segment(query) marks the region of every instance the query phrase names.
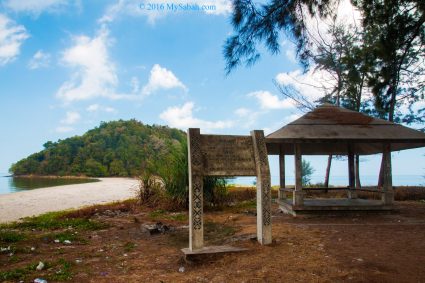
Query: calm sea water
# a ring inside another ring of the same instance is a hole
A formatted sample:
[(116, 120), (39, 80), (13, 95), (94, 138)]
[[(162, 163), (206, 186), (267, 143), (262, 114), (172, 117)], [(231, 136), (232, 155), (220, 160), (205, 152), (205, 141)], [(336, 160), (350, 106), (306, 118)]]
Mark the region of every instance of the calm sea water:
[[(59, 179), (41, 178), (23, 178), (3, 177), (8, 174), (0, 174), (0, 194), (7, 194), (22, 191), (46, 187), (94, 182), (98, 181), (94, 179), (65, 179), (57, 178)], [(392, 177), (394, 186), (416, 186), (425, 185), (425, 179), (423, 176), (415, 175), (396, 175)], [(330, 183), (332, 185), (336, 185), (341, 186), (348, 185), (348, 181), (346, 176), (331, 176)], [(253, 177), (239, 177), (229, 181), (232, 183), (243, 185), (252, 185), (255, 180)], [(377, 176), (361, 176), (362, 185), (377, 185)], [(318, 183), (323, 182), (325, 176), (314, 176), (313, 174), (311, 183)], [(279, 181), (278, 176), (272, 175), (272, 185), (278, 185)], [(294, 184), (294, 180), (293, 176), (288, 176), (286, 179), (287, 184)]]
[(85, 183), (95, 182), (98, 180), (92, 179), (75, 179), (53, 178), (23, 178), (3, 177), (8, 174), (0, 174), (0, 194), (7, 194), (22, 191), (30, 190), (39, 188), (65, 185)]
[[(425, 177), (418, 175), (393, 175), (393, 186), (425, 186)], [(331, 176), (330, 181), (330, 185), (343, 186), (348, 185), (348, 181), (347, 176)], [(378, 180), (378, 176), (360, 176), (362, 186), (373, 186), (377, 184)], [(229, 181), (232, 183), (243, 185), (252, 185), (256, 178), (250, 177), (239, 177)], [(312, 184), (323, 183), (324, 181), (324, 176), (317, 175), (313, 175), (311, 182)], [(279, 176), (273, 175), (271, 177), (272, 185), (279, 185)], [(286, 183), (290, 185), (295, 183), (293, 176), (286, 176)]]

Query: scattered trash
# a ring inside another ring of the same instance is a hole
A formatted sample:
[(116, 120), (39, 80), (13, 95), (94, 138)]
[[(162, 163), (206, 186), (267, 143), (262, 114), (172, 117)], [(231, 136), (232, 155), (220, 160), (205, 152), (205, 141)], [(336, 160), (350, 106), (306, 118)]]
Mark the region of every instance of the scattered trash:
[(36, 278), (36, 280), (35, 278), (33, 282), (36, 283), (47, 283), (47, 280), (39, 278)]
[(71, 241), (67, 240), (64, 240), (63, 243), (66, 244), (71, 244)]
[(359, 258), (357, 258), (357, 261), (362, 262), (363, 262), (363, 259)]
[(125, 253), (125, 254), (122, 255), (125, 257), (129, 256)]
[(10, 255), (9, 256), (11, 257), (15, 254), (12, 252), (8, 254)]
[(6, 248), (1, 247), (0, 250), (2, 252), (6, 251), (10, 251), (10, 246), (9, 246)]
[(44, 263), (40, 261), (36, 268), (37, 271), (40, 271), (44, 269), (45, 265)]
[(36, 248), (35, 247), (31, 247), (31, 251), (35, 251)]
[(59, 239), (55, 239), (54, 242), (56, 243), (60, 243), (60, 240)]
[(165, 233), (170, 230), (170, 227), (166, 225), (161, 222), (157, 222), (157, 223), (152, 225), (150, 224), (142, 224), (141, 226), (141, 230), (144, 231), (145, 231), (151, 235), (157, 234), (161, 233), (161, 234)]
[(77, 264), (82, 263), (82, 259), (76, 259), (75, 261)]
[(103, 249), (99, 249), (98, 252), (104, 252), (104, 250)]
[(185, 272), (185, 267), (183, 266), (182, 265), (179, 269), (180, 274), (181, 273)]

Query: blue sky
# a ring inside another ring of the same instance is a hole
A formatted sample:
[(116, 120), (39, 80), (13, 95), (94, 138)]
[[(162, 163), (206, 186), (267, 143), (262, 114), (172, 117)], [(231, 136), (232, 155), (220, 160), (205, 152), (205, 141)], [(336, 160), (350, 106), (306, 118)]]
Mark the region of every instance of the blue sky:
[[(289, 101), (279, 95), (273, 83), (273, 78), (282, 83), (289, 83), (294, 76), (299, 80), (310, 80), (318, 74), (303, 74), (295, 59), (293, 44), (283, 36), (281, 53), (275, 57), (264, 53), (259, 63), (249, 69), (241, 67), (226, 77), (224, 70), (225, 64), (222, 54), (222, 47), (225, 40), (232, 32), (229, 16), (231, 6), (228, 0), (206, 1), (202, 0), (190, 1), (201, 5), (215, 6), (215, 10), (199, 11), (179, 10), (173, 13), (167, 9), (167, 4), (187, 3), (159, 0), (150, 3), (164, 4), (164, 10), (148, 11), (147, 1), (121, 0), (110, 1), (98, 0), (85, 1), (71, 0), (6, 0), (0, 2), (0, 125), (1, 129), (0, 150), (0, 172), (6, 172), (12, 163), (34, 152), (41, 150), (43, 143), (81, 134), (105, 121), (134, 118), (148, 124), (165, 124), (185, 130), (189, 127), (200, 127), (203, 133), (248, 134), (253, 129), (263, 129), (268, 133), (297, 118), (300, 114)], [(394, 153), (394, 175), (424, 175), (424, 149)], [(370, 158), (361, 166), (365, 175), (375, 175), (379, 162), (378, 158)], [(325, 158), (312, 158), (317, 175), (323, 175)], [(344, 162), (337, 162), (332, 174), (345, 175), (347, 170)], [(316, 89), (300, 86), (300, 90), (308, 94), (312, 99), (321, 93)], [(271, 158), (272, 174), (276, 168), (276, 160)], [(288, 159), (288, 171), (292, 172), (292, 164)]]

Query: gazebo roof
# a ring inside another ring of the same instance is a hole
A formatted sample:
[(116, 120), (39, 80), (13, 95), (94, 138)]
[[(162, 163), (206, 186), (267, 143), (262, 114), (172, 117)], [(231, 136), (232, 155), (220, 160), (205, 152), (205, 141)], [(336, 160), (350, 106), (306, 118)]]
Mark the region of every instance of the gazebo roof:
[(382, 152), (382, 143), (391, 143), (391, 150), (395, 151), (420, 147), (425, 147), (425, 134), (419, 131), (404, 126), (380, 119), (371, 117), (358, 112), (353, 111), (329, 104), (325, 104), (315, 109), (267, 136), (266, 139), (268, 154), (279, 154), (281, 148), (287, 154), (293, 154), (293, 143), (300, 143), (302, 154), (320, 155), (329, 154), (347, 154), (349, 144), (355, 154), (373, 154)]

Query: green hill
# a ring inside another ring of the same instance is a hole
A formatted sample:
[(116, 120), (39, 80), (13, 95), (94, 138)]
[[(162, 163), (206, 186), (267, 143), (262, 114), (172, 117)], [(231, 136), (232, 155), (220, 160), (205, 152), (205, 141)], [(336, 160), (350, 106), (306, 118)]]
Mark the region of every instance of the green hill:
[(135, 120), (126, 121), (120, 120), (109, 122), (103, 122), (97, 127), (81, 136), (76, 136), (55, 142), (48, 141), (44, 145), (45, 149), (17, 162), (11, 166), (10, 172), (16, 175), (27, 175), (31, 174), (42, 175), (57, 175), (62, 176), (67, 175), (80, 176), (84, 175), (96, 177), (111, 176), (137, 176), (146, 170), (157, 173), (161, 171), (172, 171), (177, 166), (185, 166), (186, 156), (186, 136), (184, 132), (177, 129), (173, 129), (165, 126), (147, 125)]

